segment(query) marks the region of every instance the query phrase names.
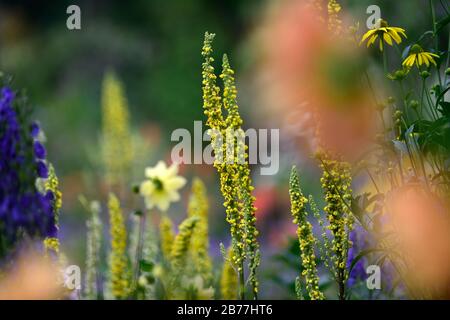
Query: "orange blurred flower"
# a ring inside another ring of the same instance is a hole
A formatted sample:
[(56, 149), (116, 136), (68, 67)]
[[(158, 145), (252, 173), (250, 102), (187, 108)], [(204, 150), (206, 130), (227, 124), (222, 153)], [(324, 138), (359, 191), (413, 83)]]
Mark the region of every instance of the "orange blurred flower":
[(61, 298), (63, 294), (63, 288), (60, 281), (60, 272), (55, 264), (43, 256), (36, 253), (30, 252), (22, 255), (16, 263), (14, 269), (10, 272), (3, 275), (0, 279), (0, 300), (33, 300), (56, 299)]
[(397, 250), (404, 258), (407, 266), (406, 277), (414, 289), (418, 290), (427, 297), (441, 297), (449, 294), (450, 282), (450, 223), (448, 206), (420, 184), (410, 184), (393, 191), (387, 199), (387, 211), (390, 223), (388, 227), (396, 235)]
[(358, 156), (367, 146), (373, 135), (375, 123), (373, 104), (369, 93), (364, 83), (365, 62), (363, 54), (358, 48), (357, 40), (350, 40), (348, 34), (332, 32), (323, 18), (323, 13), (313, 6), (309, 6), (303, 1), (292, 1), (284, 1), (271, 11), (261, 31), (261, 39), (264, 50), (264, 58), (260, 67), (268, 81), (264, 86), (262, 98), (270, 103), (277, 115), (282, 114), (290, 121), (298, 124), (297, 130), (307, 132), (306, 137), (312, 144), (312, 152), (321, 147), (330, 152), (338, 153), (350, 160)]

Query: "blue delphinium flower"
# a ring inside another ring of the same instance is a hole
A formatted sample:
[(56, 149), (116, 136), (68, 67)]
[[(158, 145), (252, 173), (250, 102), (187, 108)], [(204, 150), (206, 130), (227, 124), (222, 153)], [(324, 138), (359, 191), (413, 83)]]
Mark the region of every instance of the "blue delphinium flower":
[[(373, 241), (371, 241), (371, 236), (361, 225), (356, 225), (349, 235), (349, 239), (353, 244), (348, 252), (347, 266), (350, 267), (354, 259), (364, 250), (369, 249)], [(352, 270), (349, 276), (347, 284), (350, 287), (354, 286), (358, 281), (365, 280), (367, 276), (365, 268), (367, 267), (367, 257), (363, 257), (357, 261)]]
[(46, 155), (46, 151), (44, 147), (41, 143), (40, 141), (35, 141), (34, 144), (34, 153), (36, 157), (36, 158), (41, 159), (45, 159)]
[(29, 111), (21, 99), (8, 87), (2, 87), (0, 94), (0, 230), (0, 258), (4, 255), (23, 239), (36, 238), (55, 237), (57, 232), (52, 205), (53, 196), (51, 192), (41, 193), (36, 186), (36, 179), (48, 177), (48, 170), (45, 161), (46, 152), (44, 147), (37, 139), (39, 132), (39, 126), (35, 123), (30, 124), (27, 120)]

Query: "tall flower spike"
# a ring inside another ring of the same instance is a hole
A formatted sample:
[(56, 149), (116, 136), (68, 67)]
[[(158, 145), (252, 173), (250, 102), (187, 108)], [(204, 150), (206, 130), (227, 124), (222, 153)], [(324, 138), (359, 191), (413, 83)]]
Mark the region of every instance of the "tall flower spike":
[(129, 126), (129, 115), (127, 99), (126, 99), (122, 83), (118, 79), (114, 73), (109, 72), (105, 74), (102, 91), (102, 123), (103, 127), (102, 142), (102, 156), (107, 182), (112, 185), (123, 183), (131, 167), (134, 156), (133, 142)]
[(204, 61), (202, 65), (202, 69), (203, 101), (203, 107), (205, 115), (207, 115), (207, 125), (212, 129), (220, 130), (224, 128), (221, 105), (220, 88), (217, 86), (216, 81), (217, 77), (214, 72), (214, 68), (212, 65), (215, 59), (211, 57), (212, 49), (212, 42), (216, 34), (212, 34), (207, 32), (205, 33), (204, 44), (202, 50), (202, 56), (204, 57)]
[[(243, 217), (241, 225), (246, 231), (243, 237), (249, 258), (249, 268), (250, 272), (249, 279), (253, 289), (253, 294), (256, 299), (258, 290), (258, 282), (256, 276), (256, 271), (259, 265), (259, 245), (257, 240), (258, 232), (256, 228), (256, 220), (254, 203), (255, 199), (252, 193), (253, 189), (248, 161), (247, 147), (245, 143), (245, 134), (241, 126), (243, 122), (240, 116), (237, 101), (237, 90), (235, 85), (234, 72), (229, 63), (227, 55), (223, 55), (223, 68), (221, 76), (224, 83), (223, 104), (228, 113), (226, 118), (227, 130), (231, 130), (234, 137), (233, 146), (235, 145), (233, 166), (235, 167), (235, 187), (238, 191), (238, 198)], [(228, 143), (228, 133), (227, 135), (227, 145)]]
[(185, 265), (186, 260), (190, 246), (192, 238), (194, 232), (199, 219), (197, 216), (193, 216), (186, 219), (181, 223), (179, 227), (179, 231), (174, 241), (171, 252), (171, 260), (175, 273), (175, 275), (179, 275), (183, 269)]
[[(214, 166), (217, 170), (220, 178), (220, 189), (224, 199), (224, 205), (226, 213), (226, 219), (230, 226), (230, 231), (232, 240), (233, 256), (233, 262), (237, 267), (238, 274), (243, 280), (243, 274), (244, 270), (243, 266), (246, 254), (245, 250), (246, 248), (244, 240), (245, 228), (245, 223), (243, 213), (239, 206), (238, 199), (238, 190), (236, 187), (236, 180), (237, 174), (235, 165), (230, 165), (225, 163), (223, 156), (226, 152), (226, 145), (223, 141), (227, 127), (222, 114), (222, 105), (219, 88), (216, 83), (217, 78), (214, 72), (214, 67), (210, 64), (215, 60), (211, 57), (212, 49), (211, 43), (215, 35), (206, 33), (202, 53), (204, 60), (202, 67), (202, 73), (203, 79), (202, 83), (203, 95), (203, 104), (204, 112), (207, 117), (206, 123), (210, 128), (209, 133), (211, 137), (211, 144), (215, 155)], [(241, 298), (245, 289), (241, 287)]]
[(113, 297), (117, 299), (125, 299), (128, 297), (131, 283), (130, 275), (131, 276), (129, 268), (126, 247), (127, 235), (122, 212), (119, 201), (114, 194), (110, 194), (109, 197), (108, 206), (110, 218), (110, 226), (111, 250), (109, 259), (110, 277), (110, 287)]
[(352, 196), (351, 183), (352, 182), (349, 164), (338, 160), (331, 160), (328, 155), (322, 154), (318, 156), (320, 160), (323, 173), (321, 180), (322, 187), (324, 191), (326, 204), (324, 210), (326, 213), (329, 224), (329, 229), (333, 237), (331, 244), (331, 250), (334, 254), (331, 258), (332, 265), (331, 267), (334, 271), (334, 275), (339, 287), (339, 299), (345, 299), (345, 286), (348, 278), (347, 261), (348, 251), (351, 245), (349, 238), (349, 234), (353, 228), (354, 217), (350, 209)]
[(224, 262), (221, 275), (220, 282), (221, 294), (221, 298), (225, 300), (235, 300), (237, 297), (238, 284), (236, 271), (233, 265), (233, 251), (231, 247), (227, 250), (227, 256)]
[[(46, 153), (44, 147), (39, 141), (35, 140), (38, 136), (40, 129), (38, 124), (29, 122), (30, 108), (26, 103), (25, 97), (18, 95), (7, 86), (1, 86), (0, 95), (0, 207), (0, 259), (7, 255), (24, 239), (36, 239), (55, 238), (57, 234), (53, 206), (54, 196), (51, 191), (44, 191), (36, 182), (48, 178), (48, 169), (44, 158)], [(55, 248), (56, 243), (52, 240), (47, 243)]]
[(323, 300), (324, 296), (319, 287), (319, 280), (316, 262), (316, 256), (314, 251), (314, 247), (316, 240), (313, 234), (311, 223), (307, 219), (306, 205), (308, 201), (306, 197), (302, 194), (298, 174), (295, 166), (293, 166), (291, 171), (289, 185), (289, 190), (291, 205), (291, 211), (293, 218), (293, 223), (297, 225), (297, 232), (301, 255), (303, 270), (301, 275), (305, 280), (305, 288), (311, 300)]
[[(224, 85), (224, 90), (222, 98), (220, 98), (214, 70), (211, 64), (213, 60), (211, 56), (212, 50), (211, 43), (214, 35), (206, 33), (202, 53), (204, 57), (203, 70), (203, 96), (204, 102), (203, 106), (208, 119), (206, 123), (210, 128), (211, 144), (215, 154), (214, 164), (220, 176), (220, 189), (225, 201), (224, 205), (226, 209), (226, 220), (230, 225), (233, 253), (233, 261), (237, 268), (240, 281), (240, 298), (244, 300), (245, 294), (244, 263), (249, 256), (248, 264), (250, 272), (248, 280), (252, 284), (254, 298), (257, 298), (258, 286), (256, 275), (256, 270), (259, 264), (259, 251), (256, 237), (258, 233), (255, 226), (256, 219), (255, 217), (254, 198), (251, 194), (253, 189), (250, 178), (250, 171), (248, 166), (244, 132), (241, 128), (242, 120), (239, 114), (236, 99), (237, 92), (234, 79), (234, 73), (229, 64), (228, 57), (224, 55), (222, 64), (223, 70), (221, 75)], [(222, 114), (222, 107), (228, 113), (225, 120)], [(226, 143), (222, 140), (226, 137)]]
[(94, 300), (99, 298), (100, 288), (99, 289), (100, 281), (99, 277), (100, 251), (102, 236), (102, 223), (100, 219), (100, 203), (97, 201), (93, 201), (89, 203), (83, 198), (79, 199), (91, 215), (86, 222), (87, 230), (86, 270), (85, 285), (85, 297), (90, 300)]
[(164, 257), (166, 261), (170, 262), (171, 254), (174, 240), (175, 236), (173, 229), (173, 224), (172, 220), (168, 217), (168, 215), (164, 213), (161, 217), (159, 228), (160, 234), (161, 249), (163, 256)]
[(208, 214), (209, 206), (207, 198), (205, 185), (203, 183), (199, 178), (194, 178), (192, 185), (191, 198), (190, 196), (188, 207), (188, 217), (198, 216), (199, 220), (191, 244), (192, 248), (191, 253), (195, 269), (204, 279), (206, 281), (212, 280), (212, 267), (211, 260), (209, 256), (208, 218)]

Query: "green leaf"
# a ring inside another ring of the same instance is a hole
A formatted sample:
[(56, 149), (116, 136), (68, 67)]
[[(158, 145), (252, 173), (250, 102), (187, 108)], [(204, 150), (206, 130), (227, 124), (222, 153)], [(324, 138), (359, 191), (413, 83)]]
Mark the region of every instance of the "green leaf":
[(450, 23), (450, 15), (448, 15), (448, 16), (444, 18), (436, 23), (436, 33), (439, 33), (444, 27)]
[(153, 270), (154, 264), (152, 262), (145, 260), (140, 260), (140, 269), (145, 272), (151, 272)]

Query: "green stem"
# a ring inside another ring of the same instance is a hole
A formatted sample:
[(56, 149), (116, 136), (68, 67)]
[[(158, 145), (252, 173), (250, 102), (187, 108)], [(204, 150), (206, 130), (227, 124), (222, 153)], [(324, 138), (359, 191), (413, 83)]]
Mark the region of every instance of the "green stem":
[(239, 273), (239, 299), (241, 300), (245, 300), (245, 283), (244, 266), (244, 262), (242, 261), (240, 265), (241, 270)]
[[(435, 10), (433, 3), (433, 0), (429, 0), (431, 14), (432, 18), (433, 30), (433, 35), (435, 47), (435, 51), (437, 55), (439, 52), (439, 47), (437, 33), (436, 17)], [(440, 71), (440, 62), (437, 68), (438, 74), (438, 78), (440, 86), (442, 87), (442, 83)]]
[(135, 274), (133, 288), (136, 290), (140, 274), (140, 262), (142, 258), (142, 254), (144, 242), (144, 238), (146, 223), (146, 212), (144, 211), (139, 218), (139, 226), (138, 241), (135, 255), (135, 259), (134, 270)]
[(383, 50), (383, 61), (384, 73), (385, 78), (388, 73), (388, 63), (386, 47)]

